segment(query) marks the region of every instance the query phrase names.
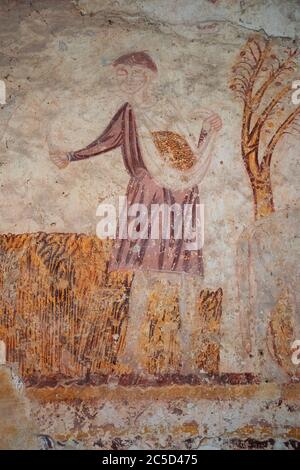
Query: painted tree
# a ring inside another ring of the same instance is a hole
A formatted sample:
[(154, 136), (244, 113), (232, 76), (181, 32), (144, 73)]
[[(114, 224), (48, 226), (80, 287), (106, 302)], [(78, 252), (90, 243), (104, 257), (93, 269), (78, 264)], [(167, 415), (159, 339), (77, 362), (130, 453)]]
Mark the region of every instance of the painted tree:
[(254, 198), (255, 220), (274, 212), (274, 205), (271, 178), (271, 162), (275, 147), (286, 133), (300, 132), (300, 106), (293, 105), (291, 101), (292, 89), (292, 84), (291, 80), (283, 82), (292, 72), (296, 70), (298, 53), (296, 48), (286, 48), (280, 54), (272, 40), (259, 37), (254, 37), (249, 39), (241, 51), (237, 60), (232, 70), (233, 74), (230, 87), (243, 102), (243, 113), (241, 139), (241, 148), (243, 161), (250, 180)]

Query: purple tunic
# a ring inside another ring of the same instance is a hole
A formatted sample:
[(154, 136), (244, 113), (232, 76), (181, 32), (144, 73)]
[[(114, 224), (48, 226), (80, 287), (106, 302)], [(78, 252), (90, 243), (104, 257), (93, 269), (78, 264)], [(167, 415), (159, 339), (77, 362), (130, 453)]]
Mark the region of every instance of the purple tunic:
[[(139, 142), (134, 113), (130, 104), (126, 103), (118, 111), (102, 134), (88, 146), (78, 151), (70, 152), (68, 156), (70, 161), (77, 161), (98, 155), (116, 148), (121, 147), (125, 167), (130, 176), (126, 194), (128, 207), (134, 203), (144, 204), (148, 209), (150, 215), (151, 209), (151, 204), (165, 204), (169, 205), (178, 204), (183, 208), (183, 204), (191, 204), (193, 208), (193, 224), (195, 225), (196, 204), (200, 204), (198, 185), (186, 190), (172, 190), (164, 188), (157, 184), (149, 173), (144, 163)], [(141, 270), (146, 271), (150, 270), (170, 272), (186, 272), (203, 276), (203, 267), (202, 250), (186, 250), (185, 239), (176, 239), (172, 236), (168, 239), (163, 239), (160, 230), (159, 238), (154, 240), (150, 238), (151, 225), (149, 216), (148, 238), (128, 239), (116, 239), (109, 266), (110, 271), (115, 270)], [(130, 216), (127, 223), (131, 221)]]

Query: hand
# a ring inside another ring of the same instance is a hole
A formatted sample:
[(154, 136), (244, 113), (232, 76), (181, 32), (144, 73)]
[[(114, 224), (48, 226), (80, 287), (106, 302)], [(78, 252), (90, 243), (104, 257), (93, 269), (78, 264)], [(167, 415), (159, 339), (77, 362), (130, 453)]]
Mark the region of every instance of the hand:
[(200, 108), (202, 109), (195, 110), (191, 113), (190, 117), (193, 119), (200, 119), (204, 122), (202, 127), (207, 133), (213, 130), (215, 131), (219, 131), (222, 127), (222, 121), (220, 117), (217, 113), (211, 111), (211, 110), (204, 108)]
[(49, 157), (54, 164), (60, 169), (63, 169), (67, 167), (69, 163), (69, 160), (66, 152), (54, 151), (49, 151)]
[(210, 115), (203, 120), (203, 129), (204, 129), (208, 132), (214, 131), (217, 132), (222, 128), (222, 121), (220, 117), (217, 113), (211, 112)]

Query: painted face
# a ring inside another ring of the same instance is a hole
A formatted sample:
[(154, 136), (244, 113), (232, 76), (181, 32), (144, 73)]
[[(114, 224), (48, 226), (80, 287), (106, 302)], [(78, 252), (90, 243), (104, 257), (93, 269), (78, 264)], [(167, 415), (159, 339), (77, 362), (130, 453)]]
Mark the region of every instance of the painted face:
[(124, 65), (121, 64), (115, 67), (116, 71), (116, 76), (121, 90), (126, 92), (133, 95), (148, 85), (151, 79), (152, 71), (144, 67), (138, 65), (134, 66)]

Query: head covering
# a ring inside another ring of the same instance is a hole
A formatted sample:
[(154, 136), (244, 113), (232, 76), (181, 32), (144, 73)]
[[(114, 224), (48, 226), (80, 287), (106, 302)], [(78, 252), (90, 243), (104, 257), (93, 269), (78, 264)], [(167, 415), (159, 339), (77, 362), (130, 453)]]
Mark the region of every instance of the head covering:
[(137, 52), (135, 52), (126, 54), (121, 56), (118, 58), (113, 62), (113, 66), (117, 66), (118, 65), (123, 64), (131, 66), (137, 65), (142, 66), (151, 70), (154, 72), (157, 72), (157, 67), (155, 63), (147, 52), (141, 51)]

